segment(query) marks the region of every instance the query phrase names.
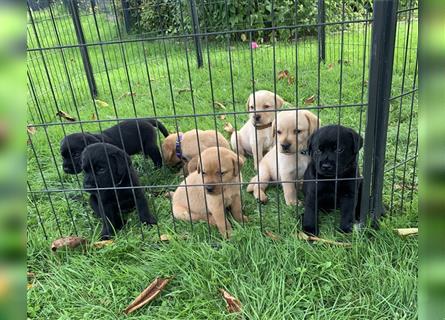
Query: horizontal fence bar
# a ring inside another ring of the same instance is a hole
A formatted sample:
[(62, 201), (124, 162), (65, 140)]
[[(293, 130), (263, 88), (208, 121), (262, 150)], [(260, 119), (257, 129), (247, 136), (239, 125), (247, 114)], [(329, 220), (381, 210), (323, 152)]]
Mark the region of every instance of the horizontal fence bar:
[(396, 100), (402, 97), (416, 93), (418, 90), (418, 88), (416, 88), (407, 92), (405, 92), (396, 96), (392, 97), (389, 98), (389, 101)]
[[(227, 111), (229, 112), (212, 113), (176, 115), (169, 115), (163, 116), (159, 115), (155, 117), (121, 118), (94, 120), (71, 121), (63, 122), (54, 122), (35, 124), (28, 124), (27, 127), (46, 127), (64, 125), (72, 125), (88, 123), (103, 123), (120, 121), (131, 120), (141, 120), (154, 119), (158, 120), (163, 119), (192, 118), (199, 117), (204, 117), (226, 115), (244, 115), (252, 113), (256, 113), (260, 111)], [(285, 109), (273, 110), (261, 110), (261, 113), (286, 111), (309, 110), (335, 109), (337, 108), (362, 107), (368, 105), (365, 103), (360, 103), (356, 104), (350, 104), (338, 105), (324, 106), (302, 107)]]
[(306, 182), (319, 182), (359, 181), (363, 179), (362, 177), (356, 177), (352, 178), (340, 178), (318, 179), (311, 179), (303, 180), (305, 179), (289, 180), (272, 181), (232, 182), (219, 183), (205, 184), (194, 184), (180, 185), (176, 184), (166, 185), (149, 185), (139, 186), (117, 187), (92, 188), (78, 189), (47, 189), (28, 191), (30, 193), (51, 193), (68, 192), (91, 191), (119, 190), (136, 189), (160, 189), (183, 188), (187, 188), (204, 187), (209, 185), (216, 186), (240, 186), (252, 184), (256, 185), (267, 184), (291, 183)]
[(399, 167), (417, 158), (418, 156), (418, 154), (417, 154), (413, 156), (400, 163), (397, 164), (388, 169), (386, 169), (384, 173), (386, 173)]
[(84, 44), (68, 45), (46, 47), (34, 48), (27, 48), (27, 51), (30, 52), (62, 49), (71, 48), (75, 48), (87, 46), (94, 46), (113, 45), (127, 43), (134, 43), (148, 41), (168, 40), (200, 37), (204, 37), (218, 35), (223, 35), (241, 33), (248, 33), (264, 31), (269, 31), (304, 28), (311, 27), (316, 27), (359, 23), (372, 22), (372, 19), (363, 19), (361, 20), (356, 20), (337, 22), (329, 22), (309, 25), (299, 24), (288, 26), (280, 26), (261, 28), (219, 31), (203, 33), (190, 33), (179, 35), (158, 36), (145, 38), (127, 39), (97, 42), (88, 43)]
[(415, 11), (418, 10), (418, 7), (412, 7), (414, 8), (410, 8), (402, 9), (398, 10), (397, 13), (398, 14), (411, 11)]

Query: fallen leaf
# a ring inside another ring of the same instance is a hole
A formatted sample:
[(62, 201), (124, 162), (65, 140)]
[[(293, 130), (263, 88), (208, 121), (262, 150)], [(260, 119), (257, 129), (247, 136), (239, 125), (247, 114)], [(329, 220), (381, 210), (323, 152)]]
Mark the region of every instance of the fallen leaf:
[(247, 37), (246, 34), (242, 33), (241, 35), (241, 39), (243, 42), (247, 41)]
[(217, 101), (214, 102), (215, 107), (217, 107), (225, 110), (226, 108), (223, 104)]
[(228, 122), (227, 121), (224, 125), (224, 128), (223, 126), (224, 131), (225, 131), (231, 134), (232, 133), (234, 132), (234, 129), (232, 125)]
[(91, 120), (97, 120), (96, 114), (94, 113), (92, 113), (91, 118)]
[(225, 120), (226, 119), (226, 115), (220, 115), (220, 117), (218, 117), (222, 120)]
[(219, 289), (219, 290), (222, 294), (226, 302), (226, 306), (229, 313), (232, 313), (241, 312), (242, 308), (242, 306), (239, 300), (232, 296), (230, 293), (223, 289)]
[(134, 92), (127, 92), (123, 94), (117, 99), (122, 99), (123, 97), (134, 96), (137, 94)]
[(155, 299), (172, 278), (171, 276), (167, 278), (156, 278), (138, 297), (123, 311), (127, 315), (135, 311)]
[(313, 95), (309, 97), (304, 100), (304, 102), (306, 105), (313, 104), (315, 100), (315, 95)]
[(56, 115), (57, 116), (58, 116), (65, 119), (65, 120), (74, 122), (75, 121), (77, 120), (72, 116), (65, 112), (66, 111), (59, 110)]
[(329, 244), (346, 247), (351, 247), (352, 245), (351, 243), (347, 243), (339, 242), (331, 240), (324, 239), (314, 236), (307, 235), (307, 234), (302, 231), (301, 231), (297, 234), (297, 238), (301, 240), (310, 241), (314, 241)]
[(166, 234), (162, 234), (160, 237), (160, 240), (163, 241), (169, 241), (171, 240), (171, 236)]
[(36, 133), (37, 129), (37, 128), (31, 125), (29, 125), (28, 124), (27, 129), (28, 134), (34, 135)]
[(281, 80), (288, 77), (289, 75), (289, 71), (287, 70), (281, 70), (283, 71), (279, 71), (278, 74), (278, 80)]
[(280, 239), (280, 237), (275, 234), (274, 233), (270, 231), (266, 231), (265, 234), (268, 237), (275, 241), (281, 240)]
[(101, 107), (108, 107), (109, 105), (109, 104), (101, 100), (95, 99), (97, 100), (94, 100), (97, 105)]
[(333, 63), (329, 63), (328, 65), (328, 69), (329, 71), (333, 69), (334, 65)]
[(104, 240), (102, 241), (94, 242), (92, 246), (95, 248), (99, 249), (110, 245), (113, 243), (113, 240)]
[(58, 239), (52, 242), (51, 246), (51, 250), (54, 251), (58, 250), (60, 248), (64, 247), (75, 248), (80, 245), (86, 243), (86, 239), (81, 237), (73, 236), (68, 236), (70, 237), (66, 237)]
[(402, 236), (406, 236), (417, 235), (418, 233), (418, 228), (398, 228), (400, 229), (395, 229), (398, 235)]
[(179, 89), (178, 92), (180, 94), (187, 92), (191, 92), (193, 91), (189, 88), (182, 88), (184, 89)]
[(293, 84), (295, 79), (294, 76), (289, 76), (288, 79), (288, 84), (291, 85)]

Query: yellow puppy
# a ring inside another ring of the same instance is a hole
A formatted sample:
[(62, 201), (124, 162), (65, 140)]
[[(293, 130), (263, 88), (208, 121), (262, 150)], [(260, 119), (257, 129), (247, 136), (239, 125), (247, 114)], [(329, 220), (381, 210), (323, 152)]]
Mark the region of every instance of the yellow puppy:
[[(310, 157), (307, 153), (307, 144), (309, 136), (319, 127), (320, 123), (318, 117), (306, 110), (290, 110), (278, 113), (276, 122), (277, 144), (265, 156), (260, 163), (259, 167), (258, 174), (252, 178), (247, 188), (247, 192), (253, 192), (255, 198), (259, 198), (261, 202), (265, 203), (268, 199), (265, 193), (269, 181), (289, 181), (301, 179), (310, 161)], [(296, 183), (282, 183), (286, 205), (290, 205), (297, 204), (297, 192)], [(258, 181), (263, 183), (258, 185)]]
[(254, 159), (254, 166), (257, 170), (257, 164), (262, 160), (263, 156), (274, 144), (272, 124), (275, 118), (275, 114), (274, 110), (280, 108), (284, 104), (284, 100), (280, 96), (276, 95), (272, 92), (265, 90), (260, 90), (249, 96), (246, 105), (248, 110), (253, 112), (249, 114), (249, 120), (237, 133), (233, 132), (231, 136), (231, 142), (232, 150), (237, 151), (237, 143), (238, 145), (238, 153), (244, 156), (245, 154), (252, 155)]
[[(201, 158), (202, 164), (198, 162), (197, 170), (190, 174), (180, 185), (173, 194), (173, 213), (174, 217), (181, 220), (192, 221), (202, 220), (207, 221), (211, 224), (216, 226), (223, 237), (230, 237), (232, 230), (231, 224), (225, 217), (225, 208), (229, 208), (234, 218), (238, 221), (247, 221), (247, 217), (242, 214), (242, 209), (240, 195), (240, 188), (239, 184), (242, 180), (239, 171), (243, 164), (243, 160), (237, 156), (234, 152), (226, 148), (221, 148), (211, 147), (201, 153)], [(236, 183), (234, 184), (225, 185), (221, 183)]]
[[(228, 142), (221, 133), (214, 130), (205, 130), (207, 131), (193, 129), (184, 133), (180, 132), (171, 134), (165, 139), (162, 145), (162, 151), (165, 165), (174, 166), (182, 161), (189, 164), (188, 167), (188, 172), (190, 173), (196, 169), (198, 154), (199, 156), (199, 151), (202, 152), (208, 148), (217, 146), (230, 149), (230, 146)], [(199, 149), (198, 146), (198, 140), (199, 142)]]

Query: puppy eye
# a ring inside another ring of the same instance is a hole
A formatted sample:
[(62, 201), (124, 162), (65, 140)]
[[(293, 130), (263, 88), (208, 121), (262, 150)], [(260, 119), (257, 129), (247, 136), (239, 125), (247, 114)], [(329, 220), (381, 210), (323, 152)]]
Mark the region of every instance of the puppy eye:
[(253, 110), (254, 110), (254, 106), (250, 106), (250, 109)]
[(96, 170), (96, 174), (100, 175), (101, 174), (105, 173), (106, 172), (106, 168), (99, 168)]
[(264, 105), (265, 110), (266, 109), (270, 108), (270, 105)]
[(206, 175), (206, 172), (202, 171), (202, 175)]
[(283, 132), (281, 130), (277, 130), (277, 134), (281, 135), (280, 134)]
[(299, 134), (303, 131), (299, 129), (295, 129), (297, 130), (294, 130), (295, 135), (296, 134)]
[(317, 149), (315, 152), (315, 154), (319, 155), (323, 152), (319, 149)]
[(344, 149), (343, 147), (339, 147), (336, 151), (337, 153), (341, 153), (345, 150)]
[(224, 176), (227, 172), (220, 172), (220, 174), (219, 172), (220, 176)]

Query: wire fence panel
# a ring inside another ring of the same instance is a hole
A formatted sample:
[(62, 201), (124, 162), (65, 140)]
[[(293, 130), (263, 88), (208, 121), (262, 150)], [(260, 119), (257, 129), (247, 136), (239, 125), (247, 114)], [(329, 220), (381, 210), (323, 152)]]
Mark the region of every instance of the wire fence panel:
[[(232, 185), (237, 186), (243, 213), (250, 221), (224, 219), (225, 229), (257, 228), (259, 232), (294, 233), (302, 227), (300, 220), (304, 210), (304, 199), (300, 189), (297, 203), (289, 205), (283, 191), (290, 185), (302, 185), (303, 177), (283, 178), (278, 171), (280, 152), (270, 157), (277, 163), (274, 181), (263, 181), (259, 158), (263, 155), (258, 142), (249, 155), (244, 155), (238, 142), (246, 134), (240, 133), (242, 127), (258, 115), (271, 121), (264, 124), (266, 129), (253, 130), (252, 141), (260, 141), (267, 130), (270, 148), (282, 146), (275, 120), (283, 110), (293, 111), (297, 123), (301, 114), (297, 110), (307, 110), (320, 119), (321, 127), (332, 124), (352, 128), (364, 138), (365, 148), (358, 155), (359, 170), (352, 179), (358, 184), (363, 182), (367, 192), (360, 199), (356, 196), (355, 205), (366, 209), (361, 212), (362, 222), (382, 205), (387, 215), (402, 214), (417, 207), (417, 129), (418, 91), (417, 56), (418, 22), (417, 0), (400, 1), (396, 7), (392, 70), (386, 70), (391, 80), (384, 88), (375, 89), (378, 95), (386, 90), (390, 96), (382, 101), (389, 104), (387, 114), (381, 114), (373, 106), (368, 84), (377, 68), (371, 64), (374, 46), (373, 33), (390, 23), (386, 18), (376, 20), (379, 4), (366, 1), (279, 1), (263, 2), (251, 0), (236, 1), (222, 0), (71, 0), (40, 2), (28, 0), (28, 212), (29, 238), (33, 240), (75, 234), (95, 238), (100, 232), (100, 220), (94, 217), (83, 182), (84, 174), (65, 174), (60, 150), (62, 140), (72, 133), (101, 133), (99, 141), (106, 142), (103, 131), (123, 121), (135, 119), (153, 119), (162, 122), (173, 137), (176, 151), (181, 150), (181, 138), (187, 131), (199, 135), (200, 130), (213, 130), (219, 148), (216, 131), (224, 136), (237, 156), (237, 163), (244, 161), (237, 169), (242, 180), (223, 183), (221, 202), (225, 199)], [(129, 215), (129, 226), (122, 231), (123, 237), (134, 238), (138, 236), (153, 242), (165, 234), (192, 234), (203, 239), (219, 238), (218, 231), (208, 208), (208, 197), (198, 198), (208, 185), (202, 173), (203, 160), (200, 155), (206, 147), (206, 141), (197, 140), (198, 159), (194, 166), (202, 179), (192, 187), (180, 184), (188, 173), (187, 166), (180, 168), (169, 166), (163, 153), (163, 167), (157, 168), (151, 159), (140, 154), (131, 155), (132, 163), (124, 167), (128, 175), (134, 169), (140, 181), (124, 187), (115, 181), (112, 187), (99, 188), (98, 195), (112, 189), (117, 199), (122, 190), (129, 189), (135, 202), (141, 189), (158, 224), (151, 228), (144, 226), (134, 213)], [(204, 222), (178, 220), (173, 216), (174, 204), (170, 194), (184, 187), (188, 203), (201, 199), (206, 210)], [(284, 101), (280, 109), (260, 110), (262, 101), (254, 93), (260, 89), (272, 92), (272, 106)], [(252, 186), (272, 183), (267, 192), (267, 204), (257, 200), (261, 188), (254, 189), (257, 194), (246, 192), (250, 181)], [(335, 215), (320, 215), (322, 233), (339, 225)], [(167, 139), (157, 127), (156, 144), (160, 150)], [(137, 143), (143, 149), (146, 138), (137, 123)], [(343, 180), (337, 173), (333, 177), (336, 195)], [(299, 152), (307, 149), (305, 142), (295, 154), (295, 167), (299, 166)], [(224, 165), (221, 153), (217, 153), (216, 161), (221, 169)], [(388, 126), (377, 122), (379, 116), (387, 116)], [(119, 206), (116, 210), (126, 217), (125, 209)], [(109, 171), (113, 161), (107, 155)], [(118, 129), (121, 141), (125, 133)], [(229, 211), (225, 210), (224, 217), (230, 217)], [(377, 150), (383, 150), (384, 160)]]

